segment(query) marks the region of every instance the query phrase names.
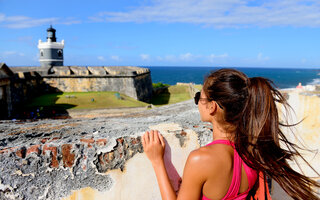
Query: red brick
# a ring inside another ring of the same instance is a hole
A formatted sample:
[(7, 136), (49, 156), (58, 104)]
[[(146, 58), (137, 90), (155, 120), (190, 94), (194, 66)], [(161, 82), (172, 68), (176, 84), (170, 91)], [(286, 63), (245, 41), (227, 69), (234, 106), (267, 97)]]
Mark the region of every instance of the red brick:
[(50, 140), (51, 141), (53, 141), (61, 139), (61, 137), (55, 137)]
[(100, 146), (105, 146), (107, 142), (107, 140), (105, 139), (97, 139), (96, 142), (97, 145)]
[(80, 139), (81, 142), (86, 143), (87, 143), (88, 146), (86, 147), (91, 148), (92, 147), (91, 143), (92, 144), (95, 142), (94, 139), (90, 138), (92, 139)]
[(26, 156), (27, 156), (32, 153), (40, 154), (38, 153), (40, 153), (40, 149), (41, 145), (34, 145), (32, 146), (27, 149)]
[(74, 153), (71, 153), (72, 145), (70, 144), (63, 144), (62, 147), (62, 155), (64, 167), (72, 167), (74, 163), (75, 155)]
[(48, 138), (43, 138), (40, 142), (44, 144), (45, 143), (47, 142)]
[(46, 151), (51, 151), (52, 155), (51, 158), (51, 162), (50, 167), (57, 168), (59, 167), (59, 163), (57, 159), (57, 147), (54, 146), (48, 147), (47, 143), (45, 146), (44, 144), (43, 150), (43, 154), (44, 156)]
[(24, 148), (22, 148), (16, 151), (16, 155), (21, 158), (25, 158), (26, 154), (26, 149)]

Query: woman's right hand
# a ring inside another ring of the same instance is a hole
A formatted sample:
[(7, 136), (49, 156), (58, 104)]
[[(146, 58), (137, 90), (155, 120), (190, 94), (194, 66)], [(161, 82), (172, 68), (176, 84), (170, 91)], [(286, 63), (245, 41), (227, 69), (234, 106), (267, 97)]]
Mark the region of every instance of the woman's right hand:
[(164, 151), (165, 149), (165, 144), (163, 136), (156, 130), (150, 130), (152, 131), (147, 131), (142, 137), (142, 144), (145, 152), (148, 158), (151, 162), (153, 164), (158, 164), (159, 162), (163, 162)]

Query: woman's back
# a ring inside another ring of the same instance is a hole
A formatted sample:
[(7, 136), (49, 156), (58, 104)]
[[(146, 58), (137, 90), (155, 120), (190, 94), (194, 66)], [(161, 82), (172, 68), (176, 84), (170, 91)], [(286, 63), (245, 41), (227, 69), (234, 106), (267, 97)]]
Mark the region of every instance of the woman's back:
[[(233, 199), (239, 197), (238, 199), (243, 199), (251, 188), (252, 188), (255, 182), (257, 177), (257, 173), (249, 167), (245, 165), (237, 153), (234, 149), (233, 144), (227, 140), (216, 140), (206, 146), (199, 149), (201, 156), (205, 159), (200, 161), (202, 165), (206, 165), (209, 170), (207, 172), (207, 179), (202, 188), (203, 199)], [(209, 169), (215, 169), (216, 171), (211, 170)]]

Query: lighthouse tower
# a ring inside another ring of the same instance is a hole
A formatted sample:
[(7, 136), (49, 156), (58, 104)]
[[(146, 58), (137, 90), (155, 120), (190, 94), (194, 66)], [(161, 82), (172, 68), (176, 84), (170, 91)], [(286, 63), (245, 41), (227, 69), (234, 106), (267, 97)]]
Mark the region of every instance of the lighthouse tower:
[(39, 40), (38, 46), (40, 53), (40, 59), (39, 59), (41, 66), (63, 66), (63, 56), (64, 40), (60, 41), (62, 42), (57, 42), (56, 39), (56, 30), (50, 26), (51, 27), (47, 29), (47, 41), (45, 42), (41, 42), (43, 41)]

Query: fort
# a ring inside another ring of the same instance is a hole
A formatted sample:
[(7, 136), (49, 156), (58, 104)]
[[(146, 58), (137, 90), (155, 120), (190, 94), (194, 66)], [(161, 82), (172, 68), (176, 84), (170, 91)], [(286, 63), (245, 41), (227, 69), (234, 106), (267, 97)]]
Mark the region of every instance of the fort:
[(152, 95), (152, 85), (150, 69), (132, 66), (63, 66), (64, 57), (63, 52), (64, 44), (64, 40), (57, 42), (56, 35), (56, 30), (51, 26), (47, 31), (47, 41), (43, 43), (40, 39), (38, 45), (40, 56), (39, 60), (41, 66), (29, 67), (9, 67), (4, 63), (0, 63), (0, 108), (1, 110), (0, 119), (10, 118), (14, 118), (19, 110), (25, 102), (36, 96), (48, 93), (57, 92), (78, 92), (101, 91), (113, 91), (121, 93), (140, 101), (149, 102)]
[(147, 102), (151, 99), (152, 93), (152, 83), (149, 69), (145, 68), (135, 67), (130, 66), (116, 67), (111, 66), (107, 67), (103, 66), (98, 67), (88, 66), (74, 66), (20, 67), (13, 67), (9, 68), (5, 63), (0, 63), (0, 99), (1, 119), (14, 117), (23, 104), (25, 102), (36, 96), (43, 94), (55, 92), (77, 92), (100, 91), (115, 91), (124, 94), (137, 100)]

